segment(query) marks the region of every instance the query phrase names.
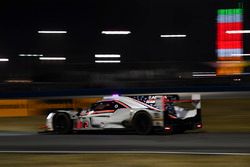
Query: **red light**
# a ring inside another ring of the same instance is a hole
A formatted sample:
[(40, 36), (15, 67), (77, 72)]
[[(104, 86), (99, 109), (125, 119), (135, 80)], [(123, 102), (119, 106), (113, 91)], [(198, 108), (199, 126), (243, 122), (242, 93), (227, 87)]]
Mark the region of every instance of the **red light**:
[(218, 41), (217, 44), (217, 48), (222, 49), (239, 48), (239, 49), (243, 48), (243, 41)]
[(196, 127), (198, 128), (202, 128), (202, 124), (197, 124)]
[(170, 129), (171, 131), (171, 127), (165, 127), (165, 130), (169, 131)]
[(217, 23), (217, 41), (242, 41), (242, 39), (243, 35), (241, 34), (227, 34), (226, 31), (231, 30), (242, 30), (243, 26), (243, 23), (239, 22), (235, 22), (237, 23)]

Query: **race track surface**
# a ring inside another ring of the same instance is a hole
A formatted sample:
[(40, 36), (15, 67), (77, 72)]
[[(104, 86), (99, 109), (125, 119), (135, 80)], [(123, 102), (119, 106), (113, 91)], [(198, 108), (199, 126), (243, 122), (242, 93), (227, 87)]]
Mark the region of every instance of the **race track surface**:
[(43, 151), (47, 152), (60, 151), (68, 151), (72, 152), (77, 151), (130, 151), (134, 152), (137, 151), (170, 152), (188, 152), (211, 153), (250, 153), (250, 133), (189, 133), (172, 135), (168, 136), (162, 135), (155, 135), (143, 136), (131, 134), (84, 134), (62, 135), (42, 134), (0, 133), (0, 152), (9, 151)]

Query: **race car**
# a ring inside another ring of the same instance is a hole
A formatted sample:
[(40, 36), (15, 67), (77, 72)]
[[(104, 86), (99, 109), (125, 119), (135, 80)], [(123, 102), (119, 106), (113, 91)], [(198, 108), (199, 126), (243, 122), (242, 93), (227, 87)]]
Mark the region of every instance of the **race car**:
[[(46, 126), (48, 131), (52, 131), (60, 134), (64, 134), (69, 133), (73, 131), (96, 130), (119, 129), (124, 129), (133, 130), (139, 134), (145, 135), (150, 133), (154, 131), (161, 131), (170, 134), (178, 132), (184, 132), (185, 130), (192, 129), (201, 128), (200, 99), (196, 99), (189, 101), (193, 103), (195, 108), (191, 110), (188, 110), (184, 108), (172, 105), (172, 104), (177, 102), (176, 101), (166, 100), (167, 96), (155, 96), (155, 103), (158, 104), (159, 102), (164, 109), (149, 105), (143, 102), (130, 97), (120, 96), (113, 96), (103, 97), (103, 99), (91, 105), (89, 109), (76, 111), (74, 110), (59, 110), (55, 112), (50, 113), (47, 117)], [(170, 103), (172, 107), (168, 107)]]

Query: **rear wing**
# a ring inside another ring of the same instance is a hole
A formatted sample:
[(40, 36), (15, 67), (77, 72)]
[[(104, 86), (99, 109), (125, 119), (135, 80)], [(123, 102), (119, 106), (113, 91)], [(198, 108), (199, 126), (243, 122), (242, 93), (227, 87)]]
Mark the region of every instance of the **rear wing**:
[(130, 97), (147, 104), (158, 109), (165, 112), (167, 105), (171, 104), (175, 105), (177, 103), (192, 103), (195, 109), (201, 109), (201, 98), (200, 94), (193, 94), (191, 95), (191, 99), (180, 99), (179, 95), (173, 94), (169, 94), (171, 95), (165, 95), (159, 96), (155, 95), (141, 96), (130, 96)]
[(176, 100), (175, 99), (173, 100), (168, 98), (168, 96), (156, 96), (155, 102), (156, 108), (161, 109), (159, 110), (164, 111), (166, 110), (166, 106), (169, 104), (171, 104), (175, 105), (177, 103), (192, 103), (192, 105), (193, 105), (195, 109), (201, 109), (201, 98), (200, 94), (192, 94), (191, 97), (191, 99), (180, 99), (180, 98)]
[(199, 94), (192, 94), (192, 103), (195, 107), (197, 109), (201, 109), (201, 95)]

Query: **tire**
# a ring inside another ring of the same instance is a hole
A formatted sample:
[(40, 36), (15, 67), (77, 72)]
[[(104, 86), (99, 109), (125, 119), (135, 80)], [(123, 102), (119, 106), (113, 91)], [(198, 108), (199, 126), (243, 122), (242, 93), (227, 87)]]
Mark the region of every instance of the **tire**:
[(72, 132), (72, 121), (69, 116), (68, 114), (64, 113), (56, 113), (56, 114), (53, 119), (53, 128), (55, 133), (60, 134), (67, 134), (71, 132)]
[(144, 112), (140, 112), (136, 113), (134, 117), (132, 122), (133, 128), (137, 133), (138, 134), (142, 135), (146, 135), (151, 133), (153, 128), (152, 122), (152, 118), (151, 117), (148, 113)]

